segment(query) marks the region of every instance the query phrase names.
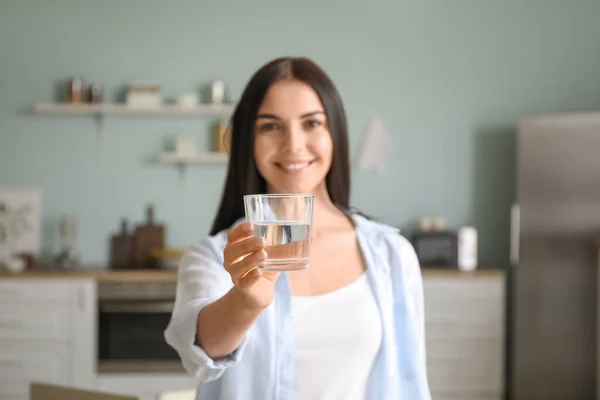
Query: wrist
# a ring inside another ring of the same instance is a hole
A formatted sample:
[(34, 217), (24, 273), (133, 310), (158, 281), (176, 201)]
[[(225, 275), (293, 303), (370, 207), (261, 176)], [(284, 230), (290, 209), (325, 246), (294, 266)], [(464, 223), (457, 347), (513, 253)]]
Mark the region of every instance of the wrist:
[(235, 286), (230, 290), (230, 294), (236, 305), (243, 311), (251, 313), (260, 313), (266, 309), (269, 305), (263, 305), (258, 302), (247, 292)]

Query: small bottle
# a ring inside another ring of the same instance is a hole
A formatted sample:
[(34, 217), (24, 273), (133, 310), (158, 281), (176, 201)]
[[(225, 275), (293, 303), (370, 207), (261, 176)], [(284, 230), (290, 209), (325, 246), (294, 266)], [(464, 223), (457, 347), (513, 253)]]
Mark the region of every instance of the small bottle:
[(216, 133), (215, 137), (216, 145), (216, 151), (222, 153), (228, 153), (231, 147), (230, 142), (230, 134), (228, 134), (228, 125), (222, 122), (216, 123)]
[(99, 84), (92, 84), (89, 89), (88, 92), (88, 102), (93, 104), (102, 103), (103, 99), (103, 90), (101, 85)]
[(223, 102), (225, 93), (225, 85), (223, 81), (219, 80), (215, 80), (212, 84), (211, 89), (211, 99), (213, 104), (220, 104)]
[(471, 226), (463, 226), (458, 231), (458, 249), (457, 253), (458, 268), (463, 271), (472, 271), (476, 269), (478, 264), (478, 236), (476, 228)]
[(68, 84), (67, 90), (67, 94), (68, 102), (72, 104), (79, 104), (82, 102), (83, 98), (84, 83), (82, 78), (77, 77), (70, 80)]

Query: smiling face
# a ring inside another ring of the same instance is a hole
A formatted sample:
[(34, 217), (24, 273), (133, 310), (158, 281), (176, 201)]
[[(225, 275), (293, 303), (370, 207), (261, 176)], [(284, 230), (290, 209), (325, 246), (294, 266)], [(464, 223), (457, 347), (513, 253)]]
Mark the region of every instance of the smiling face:
[(267, 188), (270, 193), (299, 193), (306, 194), (325, 189), (325, 179), (331, 166), (333, 157), (333, 145), (324, 108), (316, 92), (307, 84), (300, 81), (283, 79), (277, 82), (270, 87), (258, 111), (254, 129), (254, 156), (257, 168), (267, 183)]

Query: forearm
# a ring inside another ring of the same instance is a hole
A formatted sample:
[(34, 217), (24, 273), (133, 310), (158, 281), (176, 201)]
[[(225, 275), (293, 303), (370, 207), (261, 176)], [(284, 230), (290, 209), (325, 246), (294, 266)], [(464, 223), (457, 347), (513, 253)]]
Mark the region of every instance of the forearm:
[(198, 315), (196, 341), (199, 346), (213, 359), (217, 359), (225, 357), (239, 347), (248, 331), (263, 311), (263, 309), (250, 307), (244, 301), (238, 290), (234, 287), (222, 297), (218, 300), (206, 306)]

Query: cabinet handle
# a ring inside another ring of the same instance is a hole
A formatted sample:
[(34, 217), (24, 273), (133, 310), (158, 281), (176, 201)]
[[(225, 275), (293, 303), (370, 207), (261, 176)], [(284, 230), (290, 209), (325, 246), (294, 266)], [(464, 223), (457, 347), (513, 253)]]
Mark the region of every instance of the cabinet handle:
[(80, 286), (78, 286), (78, 308), (80, 312), (84, 312), (85, 310), (85, 293), (82, 287)]
[(514, 203), (511, 208), (510, 240), (510, 261), (515, 268), (519, 262), (520, 226), (521, 212), (519, 203)]
[(105, 313), (112, 313), (116, 314), (123, 313), (170, 313), (174, 307), (174, 302), (127, 302), (125, 303), (113, 303), (105, 304), (100, 306), (100, 312)]
[(18, 320), (0, 320), (0, 329), (21, 329), (24, 327), (24, 323), (22, 321)]
[(19, 368), (19, 369), (23, 367), (23, 363), (21, 360), (15, 359), (0, 359), (0, 368), (2, 367), (7, 368), (11, 368), (15, 369)]

